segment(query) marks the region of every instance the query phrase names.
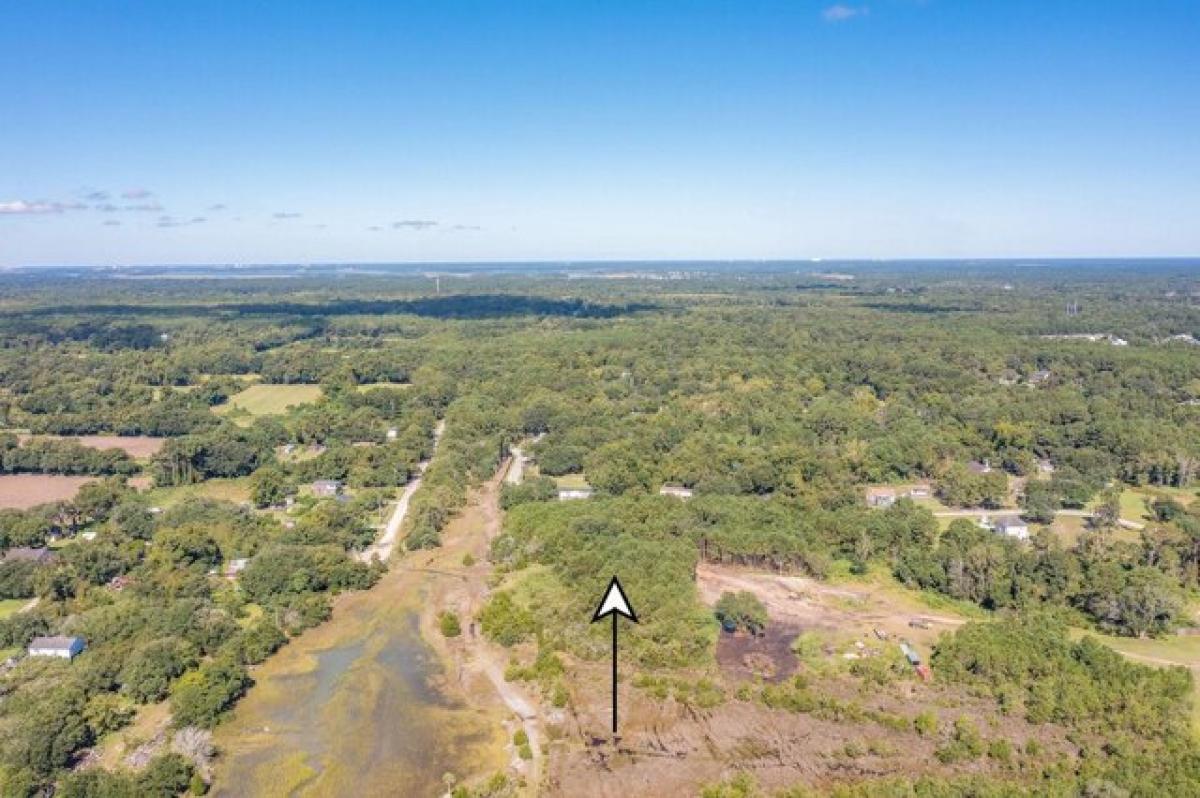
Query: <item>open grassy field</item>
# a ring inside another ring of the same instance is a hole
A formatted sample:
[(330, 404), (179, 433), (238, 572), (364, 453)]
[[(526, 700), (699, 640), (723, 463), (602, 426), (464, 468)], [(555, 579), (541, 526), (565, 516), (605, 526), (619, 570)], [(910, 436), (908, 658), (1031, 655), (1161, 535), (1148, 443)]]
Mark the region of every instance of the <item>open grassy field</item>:
[(407, 388), (411, 387), (412, 383), (384, 382), (375, 382), (373, 383), (365, 383), (359, 384), (356, 388), (357, 392), (364, 393), (377, 388)]
[(107, 770), (115, 770), (123, 767), (125, 758), (134, 752), (139, 747), (166, 733), (171, 719), (169, 701), (161, 702), (139, 706), (130, 724), (103, 737), (95, 748), (95, 752), (99, 766)]
[[(1120, 517), (1125, 520), (1140, 523), (1144, 523), (1150, 519), (1148, 507), (1150, 502), (1159, 497), (1171, 498), (1187, 507), (1197, 500), (1197, 488), (1148, 487), (1129, 488), (1122, 491), (1120, 499)], [(1099, 501), (1098, 496), (1087, 505), (1087, 509), (1094, 510)]]
[(286, 413), (289, 408), (316, 401), (321, 396), (321, 388), (317, 385), (299, 385), (265, 384), (259, 383), (251, 386), (231, 397), (228, 402), (214, 408), (214, 412), (234, 416), (246, 416), (277, 415)]
[(173, 506), (189, 498), (207, 498), (238, 503), (249, 501), (250, 493), (249, 479), (245, 478), (236, 478), (232, 479), (214, 479), (196, 484), (172, 487), (153, 488), (145, 493), (151, 505), (166, 508)]
[(0, 620), (6, 619), (17, 612), (30, 601), (27, 599), (5, 599), (0, 601)]

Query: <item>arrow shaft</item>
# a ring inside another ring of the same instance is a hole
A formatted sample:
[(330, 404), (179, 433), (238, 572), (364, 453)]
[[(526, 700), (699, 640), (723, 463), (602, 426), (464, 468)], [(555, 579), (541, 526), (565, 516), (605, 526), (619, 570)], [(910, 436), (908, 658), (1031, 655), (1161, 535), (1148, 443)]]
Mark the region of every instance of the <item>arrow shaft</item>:
[(616, 735), (618, 724), (618, 695), (617, 691), (618, 683), (618, 631), (617, 627), (618, 619), (617, 613), (612, 613), (612, 726), (613, 734)]

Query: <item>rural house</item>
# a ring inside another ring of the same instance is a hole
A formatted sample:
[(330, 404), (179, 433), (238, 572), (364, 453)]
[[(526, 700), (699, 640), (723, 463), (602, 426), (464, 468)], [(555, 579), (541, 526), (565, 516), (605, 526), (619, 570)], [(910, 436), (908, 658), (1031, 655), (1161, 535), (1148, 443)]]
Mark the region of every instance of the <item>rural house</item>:
[(228, 579), (234, 579), (245, 569), (249, 562), (249, 558), (236, 558), (228, 561), (224, 570), (223, 576)]
[(588, 486), (583, 488), (572, 488), (560, 489), (558, 492), (558, 500), (563, 501), (568, 500), (587, 499), (592, 497), (594, 490)]
[(80, 637), (52, 636), (50, 637), (37, 637), (32, 640), (28, 648), (28, 656), (50, 656), (71, 660), (85, 649), (85, 641)]
[(681, 499), (690, 499), (693, 495), (692, 489), (679, 484), (666, 483), (660, 487), (659, 494), (663, 496), (669, 496)]
[(27, 547), (15, 547), (8, 550), (4, 557), (4, 562), (31, 562), (39, 564), (47, 564), (51, 563), (55, 560), (56, 556), (53, 552), (44, 547), (33, 548)]
[(335, 497), (340, 493), (342, 485), (338, 480), (322, 479), (313, 482), (311, 486), (313, 494), (318, 497)]
[(919, 483), (910, 486), (907, 491), (908, 497), (912, 499), (928, 499), (931, 495), (931, 486), (927, 483)]
[(1016, 516), (1005, 516), (997, 519), (993, 528), (997, 533), (1023, 540), (1029, 539), (1029, 528), (1027, 522)]
[(892, 506), (896, 500), (896, 492), (893, 488), (881, 487), (870, 487), (866, 489), (866, 503), (868, 507), (877, 508), (884, 508)]

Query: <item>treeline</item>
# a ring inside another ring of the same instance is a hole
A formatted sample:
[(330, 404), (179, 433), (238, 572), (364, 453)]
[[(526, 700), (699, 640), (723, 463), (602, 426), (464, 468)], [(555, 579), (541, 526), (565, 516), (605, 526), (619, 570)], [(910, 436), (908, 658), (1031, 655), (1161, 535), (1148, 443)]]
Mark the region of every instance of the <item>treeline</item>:
[(139, 470), (138, 465), (121, 449), (100, 449), (84, 446), (78, 440), (37, 439), (29, 440), (22, 445), (16, 435), (0, 433), (0, 472), (12, 474), (23, 473), (36, 473), (70, 475), (96, 475), (133, 474)]

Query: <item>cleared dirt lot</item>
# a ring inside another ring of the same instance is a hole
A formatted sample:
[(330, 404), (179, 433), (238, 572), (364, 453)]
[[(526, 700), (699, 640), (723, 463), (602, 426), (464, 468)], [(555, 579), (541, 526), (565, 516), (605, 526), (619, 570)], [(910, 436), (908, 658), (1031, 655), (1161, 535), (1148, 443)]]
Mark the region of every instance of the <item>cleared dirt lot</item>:
[(61, 476), (51, 475), (21, 474), (0, 476), (0, 508), (26, 509), (49, 502), (68, 500), (74, 497), (81, 486), (97, 478), (88, 476)]
[[(703, 563), (697, 567), (697, 585), (702, 600), (712, 606), (724, 592), (750, 591), (764, 603), (773, 622), (782, 623), (802, 631), (815, 630), (855, 637), (873, 636), (875, 628), (886, 632), (891, 638), (902, 637), (924, 647), (932, 644), (941, 632), (958, 627), (967, 621), (964, 617), (944, 612), (932, 612), (912, 596), (890, 587), (855, 583), (831, 585), (806, 577), (774, 574)], [(930, 629), (914, 628), (908, 624), (918, 618), (929, 624)]]
[(158, 453), (166, 442), (166, 438), (147, 436), (121, 436), (99, 435), (67, 436), (43, 435), (30, 435), (24, 434), (19, 436), (21, 442), (37, 439), (49, 439), (78, 440), (81, 445), (99, 450), (116, 449), (121, 449), (134, 459), (146, 459), (152, 457)]

